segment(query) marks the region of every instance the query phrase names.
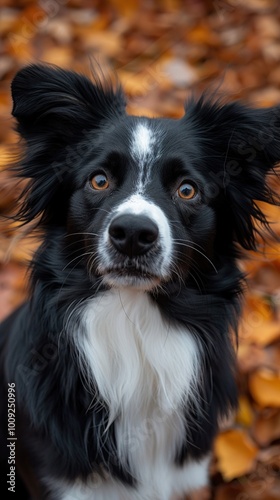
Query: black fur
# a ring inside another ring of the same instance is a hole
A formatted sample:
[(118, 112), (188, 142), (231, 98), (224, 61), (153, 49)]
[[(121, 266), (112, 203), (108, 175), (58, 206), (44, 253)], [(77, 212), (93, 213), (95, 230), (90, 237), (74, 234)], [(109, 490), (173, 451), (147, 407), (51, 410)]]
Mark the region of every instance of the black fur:
[[(77, 359), (72, 353), (76, 343), (64, 334), (67, 317), (73, 313), (79, 322), (79, 312), (88, 298), (97, 296), (104, 288), (86, 256), (79, 258), (89, 249), (94, 254), (98, 238), (81, 237), (81, 233), (101, 231), (105, 213), (127, 196), (137, 167), (128, 159), (129, 130), (142, 118), (128, 116), (125, 111), (125, 99), (121, 89), (90, 82), (86, 77), (50, 66), (30, 66), (17, 73), (12, 85), (13, 113), (26, 146), (21, 160), (15, 169), (17, 176), (30, 179), (21, 196), (21, 206), (16, 218), (23, 223), (35, 221), (37, 230), (43, 235), (42, 244), (32, 262), (30, 300), (0, 326), (2, 386), (1, 418), (3, 437), (2, 449), (6, 449), (6, 395), (8, 382), (16, 383), (16, 404), (17, 445), (37, 478), (48, 476), (70, 479), (88, 476), (93, 470), (101, 473), (104, 469), (122, 481), (132, 485), (134, 481), (127, 466), (116, 459), (114, 424), (107, 431), (108, 411), (96, 388), (94, 394), (88, 393)], [(177, 243), (174, 255), (182, 277), (179, 281), (176, 273), (160, 288), (148, 292), (169, 322), (180, 321), (202, 342), (203, 377), (198, 397), (202, 410), (199, 414), (195, 405), (186, 406), (186, 438), (173, 461), (181, 463), (188, 458), (202, 458), (211, 448), (218, 426), (218, 417), (225, 416), (237, 403), (234, 354), (230, 337), (237, 328), (244, 277), (235, 264), (241, 248), (256, 249), (256, 235), (260, 230), (255, 220), (266, 226), (267, 222), (256, 200), (277, 204), (278, 198), (268, 187), (266, 179), (280, 158), (280, 108), (252, 109), (239, 103), (223, 104), (203, 98), (187, 103), (185, 116), (179, 120), (160, 119), (148, 120), (151, 126), (164, 140), (161, 158), (156, 160), (149, 194), (174, 223), (174, 237), (191, 241), (193, 247), (202, 248), (204, 256)], [(186, 206), (171, 200), (170, 188), (186, 169), (202, 192), (199, 206)], [(93, 198), (87, 185), (90, 175), (100, 166), (107, 169), (115, 179), (116, 188), (110, 197), (100, 193)], [(48, 498), (48, 493), (39, 486), (38, 498)], [(94, 395), (95, 404), (90, 406)]]

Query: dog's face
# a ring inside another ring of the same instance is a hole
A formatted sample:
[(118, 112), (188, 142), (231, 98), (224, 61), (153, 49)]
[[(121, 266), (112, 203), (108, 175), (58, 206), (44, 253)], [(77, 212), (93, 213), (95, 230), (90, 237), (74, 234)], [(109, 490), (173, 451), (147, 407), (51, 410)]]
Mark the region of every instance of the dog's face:
[(96, 85), (80, 75), (50, 67), (32, 66), (19, 72), (13, 83), (14, 115), (18, 121), (18, 130), (27, 142), (26, 156), (19, 166), (20, 176), (31, 178), (26, 199), (19, 214), (21, 220), (28, 221), (40, 214), (41, 226), (47, 230), (59, 227), (73, 237), (75, 252), (71, 257), (75, 266), (79, 259), (84, 257), (90, 278), (100, 277), (107, 285), (116, 287), (131, 286), (145, 290), (151, 290), (168, 282), (190, 282), (200, 289), (201, 277), (216, 271), (225, 262), (236, 257), (235, 244), (254, 249), (257, 229), (253, 221), (254, 217), (265, 224), (264, 215), (254, 200), (273, 202), (272, 194), (266, 184), (266, 173), (272, 168), (279, 157), (279, 109), (253, 110), (236, 103), (222, 106), (204, 99), (190, 103), (185, 116), (181, 120), (143, 118), (126, 115), (122, 91)]
[(68, 220), (70, 232), (84, 234), (85, 251), (88, 255), (88, 269), (91, 274), (103, 276), (104, 282), (112, 286), (132, 286), (143, 289), (150, 289), (171, 279), (184, 280), (188, 274), (190, 267), (201, 261), (201, 266), (208, 266), (210, 261), (209, 253), (215, 227), (215, 213), (205, 196), (203, 188), (207, 182), (207, 177), (199, 170), (198, 151), (193, 138), (183, 133), (185, 128), (178, 120), (156, 120), (132, 117), (127, 117), (117, 121), (108, 130), (104, 129), (99, 135), (87, 136), (86, 142), (91, 145), (79, 168), (79, 180), (70, 201), (70, 207)]

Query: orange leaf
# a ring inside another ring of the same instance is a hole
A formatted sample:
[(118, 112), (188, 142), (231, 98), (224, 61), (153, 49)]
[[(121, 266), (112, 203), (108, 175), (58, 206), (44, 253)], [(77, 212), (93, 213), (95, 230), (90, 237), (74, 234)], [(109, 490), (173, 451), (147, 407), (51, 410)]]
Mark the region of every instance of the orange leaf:
[(244, 396), (240, 396), (239, 400), (239, 404), (238, 411), (236, 417), (236, 422), (244, 426), (249, 427), (252, 425), (254, 415), (253, 414), (251, 406), (248, 399)]
[(56, 46), (52, 47), (46, 48), (43, 51), (43, 57), (44, 61), (49, 63), (58, 65), (59, 66), (67, 68), (71, 66), (72, 58), (73, 56), (71, 48), (68, 46)]
[(239, 429), (234, 429), (220, 434), (216, 439), (215, 446), (215, 451), (218, 462), (218, 467), (226, 481), (230, 481), (234, 478), (241, 476), (249, 472), (253, 469), (258, 452), (258, 448), (256, 446), (244, 431)]
[(261, 297), (250, 295), (247, 300), (243, 318), (240, 324), (239, 332), (241, 341), (250, 342), (262, 345), (267, 345), (280, 337), (280, 326), (279, 322), (273, 319), (272, 309), (268, 303)]
[(270, 370), (263, 369), (255, 372), (250, 375), (248, 380), (250, 392), (257, 403), (262, 407), (280, 407), (280, 373), (275, 373)]
[(101, 53), (106, 55), (109, 57), (116, 57), (119, 53), (121, 49), (121, 39), (118, 33), (110, 32), (106, 31), (102, 32), (91, 31), (86, 38), (83, 38), (83, 45), (86, 50), (93, 50), (93, 54), (97, 54)]
[(259, 324), (254, 324), (254, 322), (250, 323), (250, 320), (245, 318), (241, 323), (240, 332), (240, 338), (263, 346), (267, 345), (276, 340), (280, 338), (280, 325), (278, 321), (265, 322), (261, 319)]
[(130, 1), (124, 0), (111, 0), (111, 4), (118, 10), (121, 15), (125, 17), (129, 17), (133, 15), (138, 11), (139, 5), (138, 0), (128, 0)]
[(188, 41), (194, 44), (205, 44), (208, 46), (215, 46), (219, 45), (220, 41), (218, 36), (217, 35), (214, 30), (211, 30), (209, 26), (205, 23), (203, 24), (197, 25), (193, 28), (188, 31), (187, 36)]

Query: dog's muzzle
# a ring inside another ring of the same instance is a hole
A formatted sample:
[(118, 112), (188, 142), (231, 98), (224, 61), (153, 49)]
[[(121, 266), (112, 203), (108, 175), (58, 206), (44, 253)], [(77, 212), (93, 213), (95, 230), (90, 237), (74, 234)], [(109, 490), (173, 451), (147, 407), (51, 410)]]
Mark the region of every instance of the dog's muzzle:
[(97, 272), (102, 276), (104, 281), (111, 286), (131, 286), (148, 290), (153, 288), (168, 278), (170, 274), (172, 247), (172, 239), (170, 226), (167, 218), (159, 206), (139, 196), (134, 196), (121, 204), (107, 219), (107, 223), (98, 248), (98, 263)]

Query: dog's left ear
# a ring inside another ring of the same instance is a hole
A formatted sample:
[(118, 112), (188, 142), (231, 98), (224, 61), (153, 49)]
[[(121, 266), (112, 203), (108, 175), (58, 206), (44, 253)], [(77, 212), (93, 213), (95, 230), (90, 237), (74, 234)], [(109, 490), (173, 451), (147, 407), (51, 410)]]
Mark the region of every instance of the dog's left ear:
[(256, 202), (260, 201), (278, 205), (280, 198), (268, 185), (268, 175), (276, 172), (275, 167), (280, 160), (280, 107), (254, 109), (245, 106), (240, 103), (231, 103), (223, 105), (202, 99), (196, 102), (192, 102), (184, 118), (186, 123), (191, 121), (192, 125), (195, 129), (203, 151), (202, 160), (209, 173), (209, 183), (205, 187), (205, 194), (210, 203), (218, 204), (221, 230), (225, 237), (227, 235), (239, 243), (245, 249), (256, 249), (256, 237), (260, 230), (257, 223), (270, 227), (261, 208)]

